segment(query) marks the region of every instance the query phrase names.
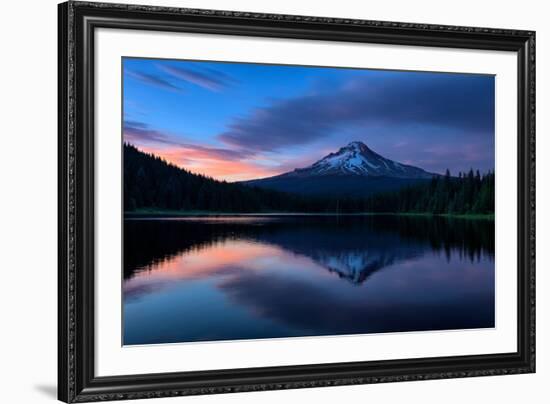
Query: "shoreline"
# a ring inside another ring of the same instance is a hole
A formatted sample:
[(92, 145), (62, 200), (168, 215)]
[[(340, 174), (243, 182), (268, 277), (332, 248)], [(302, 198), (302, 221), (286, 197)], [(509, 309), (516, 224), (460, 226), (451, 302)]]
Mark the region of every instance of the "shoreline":
[(480, 220), (494, 220), (494, 213), (486, 214), (452, 214), (448, 213), (438, 214), (426, 212), (425, 213), (415, 212), (368, 212), (346, 213), (310, 212), (258, 212), (242, 213), (220, 212), (198, 211), (183, 211), (161, 210), (146, 210), (142, 210), (123, 213), (125, 219), (156, 218), (196, 217), (240, 217), (271, 216), (275, 217), (310, 216), (328, 217), (335, 216), (349, 217), (358, 216), (405, 216), (428, 217), (439, 217), (457, 219)]

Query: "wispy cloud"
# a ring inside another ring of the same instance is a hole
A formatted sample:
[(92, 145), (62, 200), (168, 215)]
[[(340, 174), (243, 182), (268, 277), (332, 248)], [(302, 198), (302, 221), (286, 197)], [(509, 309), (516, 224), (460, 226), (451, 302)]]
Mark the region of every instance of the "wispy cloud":
[(149, 144), (154, 143), (172, 145), (177, 144), (177, 141), (172, 137), (151, 128), (145, 123), (134, 121), (125, 121), (123, 129), (124, 141), (130, 143), (137, 145), (140, 145), (144, 143)]
[(128, 69), (125, 70), (126, 75), (142, 82), (149, 85), (166, 90), (178, 92), (184, 91), (179, 87), (171, 83), (160, 76), (148, 73), (140, 72)]
[(164, 64), (158, 64), (157, 67), (164, 72), (176, 78), (193, 84), (212, 91), (220, 91), (232, 84), (236, 83), (236, 80), (227, 74), (211, 68), (204, 67), (199, 70)]
[(176, 165), (196, 173), (203, 174), (216, 178), (234, 181), (272, 175), (280, 172), (273, 168), (260, 166), (247, 158), (253, 157), (250, 151), (245, 149), (231, 149), (199, 145), (183, 141), (176, 136), (159, 131), (151, 128), (145, 123), (133, 121), (125, 121), (123, 130), (125, 142), (130, 143), (146, 152), (155, 154)]
[(245, 147), (264, 152), (272, 152), (288, 146), (293, 146), (306, 144), (328, 135), (336, 123), (319, 115), (325, 108), (321, 104), (323, 98), (316, 96), (304, 96), (294, 99), (274, 102), (269, 106), (253, 110), (248, 116), (235, 118), (226, 131), (219, 135), (220, 140), (233, 146)]
[(306, 144), (321, 139), (347, 127), (353, 126), (378, 125), (391, 126), (404, 132), (412, 125), (425, 125), (447, 129), (458, 129), (467, 134), (494, 131), (494, 83), (491, 78), (479, 76), (424, 74), (406, 75), (395, 73), (384, 78), (377, 77), (375, 81), (368, 77), (349, 82), (339, 88), (310, 95), (306, 95), (272, 102), (268, 105), (251, 111), (247, 116), (235, 118), (226, 131), (218, 135), (221, 140), (234, 146), (245, 147), (260, 151), (275, 151), (289, 146)]
[(175, 136), (151, 128), (146, 124), (142, 122), (132, 121), (124, 121), (124, 140), (135, 145), (140, 145), (144, 143), (154, 143), (162, 145), (167, 145), (178, 146), (195, 151), (204, 155), (216, 156), (220, 158), (235, 159), (243, 158), (249, 156), (251, 152), (244, 149), (232, 149), (211, 147), (183, 142)]

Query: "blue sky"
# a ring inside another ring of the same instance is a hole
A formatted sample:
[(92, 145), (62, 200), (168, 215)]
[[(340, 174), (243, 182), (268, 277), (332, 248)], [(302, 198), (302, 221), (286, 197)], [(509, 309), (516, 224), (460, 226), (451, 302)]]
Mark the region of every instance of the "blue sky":
[(124, 108), (123, 127), (124, 140), (145, 151), (157, 154), (174, 163), (191, 171), (230, 181), (266, 177), (309, 165), (352, 141), (362, 141), (379, 154), (402, 163), (411, 164), (432, 172), (443, 173), (448, 167), (454, 175), (472, 168), (484, 172), (494, 169), (494, 76), (298, 66), (124, 58), (123, 63)]

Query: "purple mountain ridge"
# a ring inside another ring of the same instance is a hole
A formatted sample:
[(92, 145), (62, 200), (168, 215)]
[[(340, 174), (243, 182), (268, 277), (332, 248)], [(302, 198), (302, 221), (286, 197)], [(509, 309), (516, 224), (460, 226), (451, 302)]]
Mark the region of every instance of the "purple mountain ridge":
[(378, 192), (392, 191), (416, 183), (428, 180), (440, 174), (430, 173), (420, 168), (400, 163), (386, 158), (376, 153), (363, 143), (359, 141), (354, 141), (341, 148), (337, 152), (331, 153), (309, 166), (271, 177), (242, 182), (247, 185), (291, 193), (308, 194), (329, 194), (345, 196), (366, 196)]
[(368, 146), (359, 141), (355, 141), (341, 148), (336, 153), (331, 153), (308, 167), (295, 169), (294, 171), (277, 176), (306, 177), (332, 175), (351, 175), (375, 177), (410, 178), (421, 178), (428, 179), (438, 174), (429, 173), (420, 168), (399, 163), (384, 157), (371, 150)]

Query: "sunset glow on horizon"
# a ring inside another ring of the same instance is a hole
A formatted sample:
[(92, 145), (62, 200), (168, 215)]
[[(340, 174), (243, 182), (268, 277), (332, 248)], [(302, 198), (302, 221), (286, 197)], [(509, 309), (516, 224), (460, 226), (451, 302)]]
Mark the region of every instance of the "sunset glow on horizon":
[(183, 146), (177, 146), (168, 148), (145, 146), (138, 147), (141, 151), (158, 156), (170, 163), (188, 171), (197, 174), (205, 175), (209, 177), (230, 182), (239, 181), (255, 178), (260, 178), (272, 176), (282, 173), (283, 171), (260, 166), (244, 161), (224, 159), (204, 151), (199, 151)]
[(448, 167), (453, 175), (473, 168), (485, 172), (494, 170), (494, 77), (486, 75), (411, 72), (219, 62), (203, 62), (151, 59), (123, 58), (123, 140), (145, 152), (153, 154), (191, 172), (230, 182), (269, 177), (309, 165), (353, 141), (361, 141), (386, 158), (443, 174)]

